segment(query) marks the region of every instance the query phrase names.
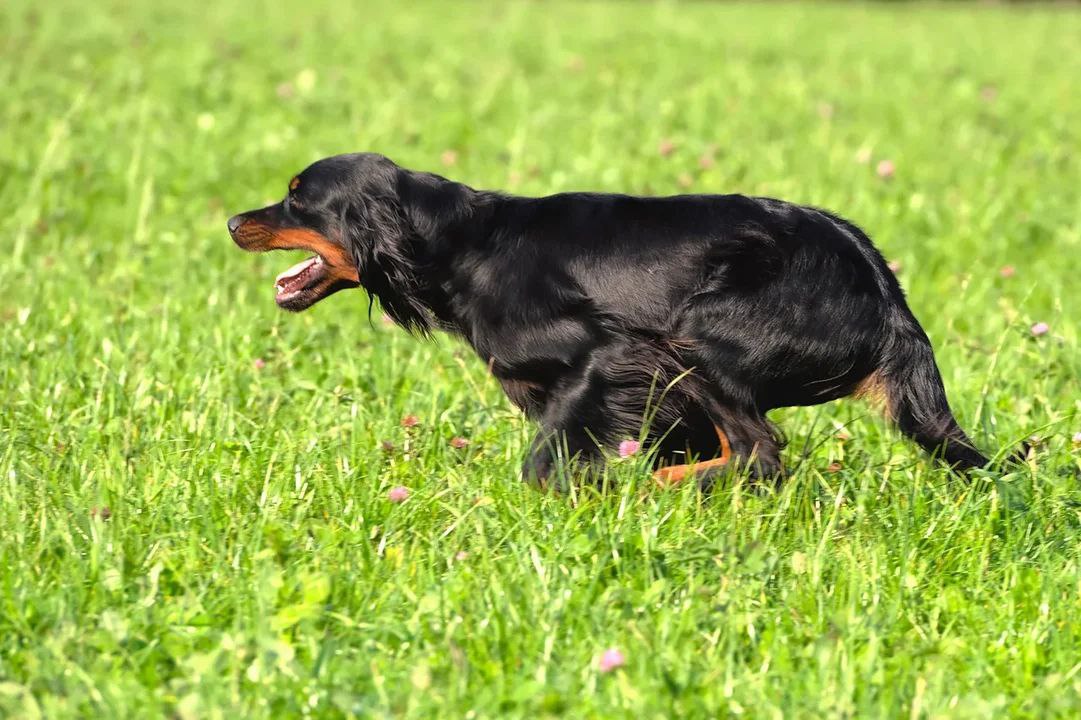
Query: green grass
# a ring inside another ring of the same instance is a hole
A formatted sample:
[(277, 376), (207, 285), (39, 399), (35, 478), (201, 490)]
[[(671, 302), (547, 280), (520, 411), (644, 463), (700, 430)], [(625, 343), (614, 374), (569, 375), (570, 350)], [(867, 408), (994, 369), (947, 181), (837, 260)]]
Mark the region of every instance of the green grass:
[[(729, 717), (1077, 717), (1081, 708), (1081, 449), (1070, 440), (1081, 428), (1078, 277), (1081, 273), (1081, 13), (1061, 7), (596, 4), (304, 4), (179, 9), (139, 3), (8, 0), (0, 10), (0, 717)], [(240, 254), (224, 232), (227, 215), (282, 195), (290, 175), (320, 156), (362, 148), (482, 187), (535, 195), (574, 188), (664, 194), (682, 191), (759, 193), (832, 208), (861, 224), (891, 259), (934, 343), (955, 410), (981, 446), (996, 453), (1035, 433), (1044, 440), (1032, 466), (968, 485), (951, 478), (857, 402), (780, 413), (792, 476), (776, 493), (730, 483), (708, 499), (689, 488), (660, 493), (633, 461), (613, 468), (616, 489), (550, 497), (522, 486), (516, 472), (530, 432), (465, 345), (443, 338), (426, 345), (368, 315), (362, 293), (341, 293), (300, 316), (276, 310), (270, 281), (292, 258)], [(603, 675), (596, 662), (606, 647), (622, 649), (627, 666)], [(413, 492), (402, 505), (386, 500), (395, 484)], [(892, 180), (876, 176), (881, 159), (896, 164)], [(1051, 330), (1037, 339), (1028, 330), (1039, 320)]]

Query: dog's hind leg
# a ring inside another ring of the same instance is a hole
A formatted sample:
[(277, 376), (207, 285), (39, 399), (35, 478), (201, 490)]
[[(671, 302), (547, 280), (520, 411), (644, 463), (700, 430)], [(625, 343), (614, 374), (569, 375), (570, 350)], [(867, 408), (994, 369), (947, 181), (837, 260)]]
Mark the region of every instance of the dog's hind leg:
[(756, 413), (735, 413), (711, 399), (705, 402), (707, 412), (713, 422), (720, 444), (720, 456), (695, 463), (662, 467), (654, 473), (654, 478), (663, 485), (676, 485), (691, 476), (696, 477), (700, 486), (706, 488), (722, 473), (734, 470), (747, 469), (755, 479), (774, 478), (781, 476), (783, 469), (780, 458), (781, 445), (772, 427), (765, 418)]
[(653, 473), (654, 479), (663, 486), (668, 487), (678, 485), (691, 476), (695, 477), (700, 483), (714, 477), (730, 464), (732, 453), (730, 443), (725, 433), (718, 427), (714, 427), (720, 443), (721, 455), (716, 458), (687, 464), (673, 465), (660, 468)]

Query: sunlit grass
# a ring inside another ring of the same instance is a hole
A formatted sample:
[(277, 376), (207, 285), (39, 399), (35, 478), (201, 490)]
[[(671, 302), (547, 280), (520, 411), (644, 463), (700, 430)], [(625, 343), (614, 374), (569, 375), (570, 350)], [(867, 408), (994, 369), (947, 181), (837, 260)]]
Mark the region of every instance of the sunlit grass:
[[(1081, 459), (1077, 276), (1081, 275), (1081, 53), (1081, 14), (1058, 7), (599, 4), (194, 6), (18, 1), (0, 6), (0, 270), (0, 716), (117, 716), (708, 717), (1075, 717), (1081, 709)], [(775, 414), (789, 438), (790, 480), (774, 493), (731, 484), (707, 499), (688, 489), (656, 492), (636, 457), (612, 468), (613, 489), (554, 497), (523, 487), (516, 473), (531, 432), (468, 348), (445, 337), (426, 345), (385, 324), (360, 293), (341, 293), (300, 316), (275, 309), (271, 279), (291, 258), (240, 254), (224, 232), (227, 215), (281, 195), (290, 176), (318, 156), (362, 148), (479, 186), (532, 195), (581, 188), (639, 193), (748, 192), (826, 206), (862, 225), (892, 261), (935, 346), (955, 411), (983, 449), (1003, 453), (1031, 434), (1043, 438), (1031, 467), (966, 485), (951, 478), (856, 402)], [(603, 674), (597, 663), (610, 647), (623, 653), (624, 667)]]

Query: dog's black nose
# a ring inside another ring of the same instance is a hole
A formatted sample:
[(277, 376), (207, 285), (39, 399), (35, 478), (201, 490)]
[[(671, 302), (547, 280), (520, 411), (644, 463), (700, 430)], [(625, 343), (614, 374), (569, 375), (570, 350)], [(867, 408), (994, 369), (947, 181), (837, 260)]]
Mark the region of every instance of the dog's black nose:
[(227, 226), (230, 233), (233, 235), (246, 220), (246, 218), (241, 215), (237, 215), (232, 217), (228, 221)]

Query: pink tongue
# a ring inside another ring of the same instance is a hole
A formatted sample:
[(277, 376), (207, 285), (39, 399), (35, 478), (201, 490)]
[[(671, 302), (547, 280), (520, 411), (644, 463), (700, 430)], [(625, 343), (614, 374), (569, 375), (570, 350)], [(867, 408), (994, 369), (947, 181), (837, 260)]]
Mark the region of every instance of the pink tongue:
[(319, 260), (317, 256), (303, 261), (291, 267), (278, 275), (276, 279), (276, 285), (281, 285), (282, 283), (299, 275), (313, 265)]

